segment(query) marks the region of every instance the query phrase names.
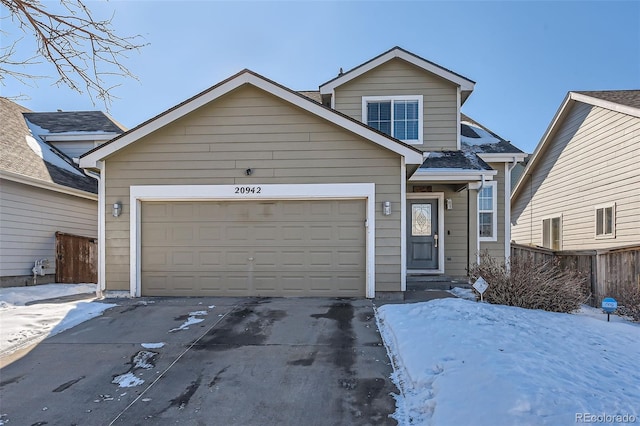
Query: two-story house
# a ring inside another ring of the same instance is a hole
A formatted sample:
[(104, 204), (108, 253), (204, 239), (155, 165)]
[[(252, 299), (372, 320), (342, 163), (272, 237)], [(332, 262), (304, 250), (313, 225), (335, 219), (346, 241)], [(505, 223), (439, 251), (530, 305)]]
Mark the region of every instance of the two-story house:
[(503, 260), (509, 251), (509, 201), (511, 168), (526, 155), (508, 142), (461, 113), (461, 107), (474, 89), (474, 81), (397, 47), (322, 84), (316, 92), (297, 92), (246, 69), (147, 121), (80, 158), (80, 166), (100, 173), (99, 208), (101, 241), (100, 283), (104, 290), (129, 290), (131, 295), (292, 296), (382, 296), (403, 294), (409, 274), (464, 277), (482, 249)]

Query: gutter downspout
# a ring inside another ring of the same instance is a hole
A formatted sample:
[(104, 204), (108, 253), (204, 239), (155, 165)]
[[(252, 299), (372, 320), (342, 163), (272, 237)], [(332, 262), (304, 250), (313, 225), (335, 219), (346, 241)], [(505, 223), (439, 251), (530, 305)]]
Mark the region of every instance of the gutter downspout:
[[(97, 180), (98, 184), (98, 282), (96, 288), (96, 297), (100, 299), (104, 298), (105, 282), (104, 272), (103, 268), (104, 264), (104, 221), (105, 217), (104, 202), (104, 182), (102, 178), (102, 174), (90, 171), (85, 169), (85, 173), (89, 176)], [(100, 161), (98, 164), (99, 169), (103, 168)]]
[[(480, 262), (480, 249), (479, 228), (479, 222), (478, 205), (476, 208), (477, 234), (476, 236), (477, 242), (477, 249), (476, 262), (479, 266)], [(481, 173), (481, 182), (480, 186), (477, 190), (477, 195), (480, 195), (479, 194), (483, 188), (485, 183), (485, 175)]]

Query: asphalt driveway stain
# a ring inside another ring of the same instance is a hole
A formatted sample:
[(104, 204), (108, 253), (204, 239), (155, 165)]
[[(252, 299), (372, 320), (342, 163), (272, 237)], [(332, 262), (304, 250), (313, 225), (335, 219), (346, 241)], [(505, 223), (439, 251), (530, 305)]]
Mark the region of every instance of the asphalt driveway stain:
[(315, 361), (315, 360), (317, 353), (318, 352), (314, 351), (308, 357), (296, 359), (296, 360), (289, 361), (288, 360), (287, 365), (298, 366), (311, 366)]
[(212, 330), (199, 341), (193, 348), (196, 350), (224, 350), (231, 349), (236, 347), (260, 345), (264, 343), (271, 333), (271, 329), (274, 323), (285, 318), (287, 314), (284, 310), (256, 309), (251, 306), (247, 306), (242, 309), (234, 311), (227, 315), (224, 321), (219, 328)]
[(188, 404), (200, 385), (202, 380), (202, 375), (199, 375), (197, 379), (191, 382), (191, 384), (187, 387), (183, 393), (176, 398), (170, 401), (170, 406), (178, 407), (179, 411), (180, 410), (184, 409)]
[(218, 372), (210, 382), (208, 385), (209, 389), (210, 388), (216, 385), (220, 379), (220, 376), (227, 371), (227, 370), (230, 366), (230, 365), (225, 367), (219, 371)]
[(16, 377), (0, 381), (0, 387), (14, 383), (16, 383), (24, 376), (16, 376)]
[(333, 349), (332, 358), (334, 365), (344, 369), (345, 372), (350, 373), (355, 361), (355, 336), (353, 330), (352, 321), (354, 317), (354, 309), (352, 305), (349, 301), (339, 301), (331, 305), (325, 314), (312, 314), (311, 317), (319, 319), (324, 318), (332, 320), (336, 322), (336, 326), (328, 340)]
[(67, 389), (80, 381), (86, 377), (84, 376), (80, 376), (82, 377), (72, 380), (71, 380), (59, 386), (51, 392), (61, 392)]

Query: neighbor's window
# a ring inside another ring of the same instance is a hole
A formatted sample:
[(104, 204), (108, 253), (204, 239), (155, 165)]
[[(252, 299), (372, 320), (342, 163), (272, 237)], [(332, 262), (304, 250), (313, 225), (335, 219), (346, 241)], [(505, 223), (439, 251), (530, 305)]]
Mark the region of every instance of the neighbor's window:
[(380, 131), (403, 141), (410, 143), (422, 143), (422, 96), (387, 96), (385, 97), (363, 97), (362, 112), (364, 122), (368, 125)]
[(561, 250), (561, 217), (551, 217), (543, 220), (543, 247), (545, 247), (554, 250)]
[(478, 219), (479, 237), (480, 241), (497, 241), (497, 182), (485, 182), (483, 187), (478, 194)]
[(615, 203), (610, 205), (596, 207), (596, 228), (595, 226), (596, 234), (596, 238), (615, 238)]

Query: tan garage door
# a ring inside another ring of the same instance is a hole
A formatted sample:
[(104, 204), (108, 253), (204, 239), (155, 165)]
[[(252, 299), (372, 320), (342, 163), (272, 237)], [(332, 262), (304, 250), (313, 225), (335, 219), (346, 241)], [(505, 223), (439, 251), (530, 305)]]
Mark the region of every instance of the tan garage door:
[(219, 296), (365, 296), (365, 200), (337, 200), (305, 201), (174, 202), (142, 202), (141, 249), (142, 295)]

